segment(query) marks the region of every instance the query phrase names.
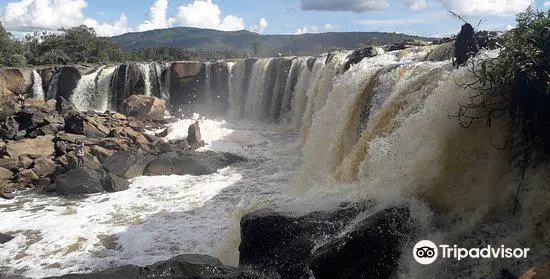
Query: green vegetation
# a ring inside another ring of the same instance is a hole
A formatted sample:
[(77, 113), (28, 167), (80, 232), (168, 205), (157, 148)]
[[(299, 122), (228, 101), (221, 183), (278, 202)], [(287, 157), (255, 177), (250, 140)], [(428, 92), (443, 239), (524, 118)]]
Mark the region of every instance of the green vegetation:
[(479, 93), (472, 97), (472, 103), (460, 106), (458, 117), (464, 127), (470, 127), (474, 121), (483, 120), (489, 125), (496, 119), (505, 119), (504, 127), (509, 133), (504, 147), (510, 150), (514, 161), (524, 172), (530, 164), (550, 158), (550, 150), (550, 11), (540, 11), (530, 8), (524, 12), (517, 15), (517, 27), (504, 35), (501, 52), (498, 57), (477, 62), (469, 62), (474, 76), (474, 82), (464, 85), (475, 89)]

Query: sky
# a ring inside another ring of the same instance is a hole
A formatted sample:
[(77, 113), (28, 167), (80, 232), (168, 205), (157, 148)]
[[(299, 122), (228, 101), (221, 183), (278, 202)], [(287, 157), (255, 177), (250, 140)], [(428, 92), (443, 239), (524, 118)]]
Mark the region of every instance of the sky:
[(94, 28), (101, 36), (111, 36), (126, 33), (182, 26), (206, 28), (228, 31), (247, 30), (264, 34), (293, 34), (352, 31), (384, 31), (434, 37), (441, 37), (458, 33), (461, 22), (451, 16), (447, 11), (451, 10), (466, 18), (473, 23), (481, 22), (481, 28), (488, 30), (506, 30), (514, 25), (514, 14), (524, 10), (530, 5), (536, 8), (546, 10), (550, 9), (550, 1), (542, 0), (0, 0), (0, 20), (7, 30), (16, 33), (56, 30), (63, 27), (67, 28), (83, 24)]

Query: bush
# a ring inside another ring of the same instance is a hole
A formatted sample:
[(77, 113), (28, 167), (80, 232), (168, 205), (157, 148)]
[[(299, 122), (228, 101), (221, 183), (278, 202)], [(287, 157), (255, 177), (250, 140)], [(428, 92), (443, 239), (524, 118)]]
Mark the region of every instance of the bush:
[(494, 119), (504, 118), (508, 135), (505, 147), (511, 151), (513, 160), (525, 170), (529, 164), (540, 159), (547, 159), (550, 154), (550, 11), (540, 11), (530, 8), (516, 16), (517, 27), (504, 35), (501, 51), (497, 58), (476, 62), (470, 62), (475, 81), (464, 86), (476, 89), (478, 93), (471, 97), (472, 102), (466, 105), (460, 105), (458, 117), (462, 125), (467, 128), (475, 121), (484, 120), (489, 126)]
[(12, 54), (7, 60), (6, 58), (5, 64), (10, 67), (19, 67), (24, 66), (27, 64), (27, 60), (24, 55), (18, 54)]

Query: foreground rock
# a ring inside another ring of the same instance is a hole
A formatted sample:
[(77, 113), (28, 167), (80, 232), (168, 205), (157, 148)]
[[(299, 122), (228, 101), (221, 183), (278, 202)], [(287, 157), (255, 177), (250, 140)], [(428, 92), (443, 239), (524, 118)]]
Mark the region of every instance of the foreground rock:
[(403, 237), (411, 234), (414, 226), (409, 210), (405, 208), (389, 208), (373, 215), (360, 222), (349, 232), (332, 240), (314, 251), (310, 266), (316, 279), (329, 279), (338, 278), (343, 279), (368, 278), (375, 274), (378, 279), (392, 278), (398, 266), (403, 244)]
[(124, 266), (115, 268), (92, 274), (68, 275), (57, 277), (50, 277), (50, 279), (56, 278), (61, 279), (139, 279), (151, 278), (178, 279), (265, 279), (269, 278), (253, 272), (231, 267), (223, 266), (218, 259), (204, 255), (183, 255), (148, 266), (144, 267), (140, 267), (132, 265)]
[(58, 194), (63, 195), (78, 195), (98, 193), (107, 191), (108, 192), (122, 191), (128, 189), (129, 184), (126, 180), (115, 175), (106, 173), (100, 170), (95, 170), (83, 167), (79, 167), (70, 170), (66, 173), (61, 175), (56, 178), (55, 189)]
[(13, 236), (1, 233), (0, 234), (0, 244), (2, 244), (6, 243), (10, 241), (14, 238)]
[(250, 213), (241, 219), (241, 243), (239, 247), (240, 256), (239, 263), (244, 266), (252, 266), (266, 272), (277, 271), (283, 278), (292, 279), (308, 279), (312, 276), (309, 266), (312, 256), (311, 252), (318, 241), (327, 237), (334, 236), (350, 223), (358, 214), (372, 206), (368, 203), (360, 204), (343, 205), (332, 212), (314, 212), (304, 216), (295, 216), (285, 213), (278, 213), (267, 210), (261, 210)]
[(166, 102), (160, 99), (153, 96), (136, 95), (132, 95), (123, 102), (121, 106), (121, 112), (128, 116), (135, 117), (142, 120), (149, 120), (162, 121), (164, 118)]

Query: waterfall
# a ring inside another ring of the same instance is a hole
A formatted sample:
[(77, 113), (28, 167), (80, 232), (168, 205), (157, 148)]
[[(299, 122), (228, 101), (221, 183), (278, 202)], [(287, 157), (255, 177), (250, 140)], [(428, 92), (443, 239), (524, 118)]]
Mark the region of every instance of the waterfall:
[(203, 99), (206, 104), (212, 104), (214, 100), (214, 95), (212, 91), (212, 63), (210, 62), (206, 62), (205, 65), (205, 92), (203, 92), (204, 99), (203, 97)]
[(98, 68), (93, 72), (82, 76), (74, 90), (71, 100), (80, 111), (84, 111), (91, 110), (95, 109), (94, 105), (94, 101), (97, 95), (97, 91), (96, 80), (101, 72), (106, 67), (104, 66)]
[(46, 95), (47, 100), (54, 99), (58, 98), (57, 97), (57, 95), (59, 79), (60, 72), (55, 72), (52, 77), (48, 88), (47, 97)]
[(143, 78), (144, 84), (144, 88), (145, 90), (144, 95), (149, 96), (151, 95), (151, 75), (150, 64), (147, 64), (139, 63), (138, 66), (140, 70), (141, 74)]
[(102, 69), (99, 74), (97, 78), (96, 87), (96, 96), (95, 94), (93, 109), (100, 112), (104, 112), (112, 109), (111, 98), (112, 93), (111, 88), (111, 81), (116, 70), (118, 66), (110, 66)]
[(33, 84), (32, 89), (33, 93), (33, 97), (38, 99), (45, 100), (45, 94), (43, 88), (42, 78), (40, 74), (35, 70), (32, 71)]
[(228, 81), (229, 91), (229, 117), (233, 119), (243, 117), (242, 111), (246, 100), (243, 100), (245, 71), (246, 66), (245, 61), (240, 61), (233, 64), (230, 68), (230, 73)]
[(159, 82), (161, 85), (161, 95), (163, 100), (167, 102), (168, 105), (170, 100), (171, 80), (171, 63), (167, 63), (165, 68), (164, 81), (163, 83), (160, 79)]

